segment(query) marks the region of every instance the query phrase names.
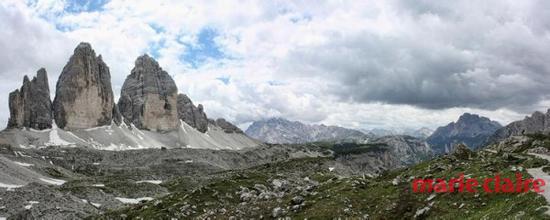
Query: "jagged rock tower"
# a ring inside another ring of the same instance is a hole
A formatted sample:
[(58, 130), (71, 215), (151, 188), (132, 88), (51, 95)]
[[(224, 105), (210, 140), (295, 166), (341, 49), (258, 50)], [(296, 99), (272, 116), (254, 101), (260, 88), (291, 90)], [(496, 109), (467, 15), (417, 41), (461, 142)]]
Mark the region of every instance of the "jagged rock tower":
[(202, 105), (195, 106), (191, 100), (187, 95), (183, 94), (179, 94), (177, 98), (177, 102), (178, 118), (180, 119), (189, 125), (195, 128), (199, 131), (203, 133), (207, 131), (208, 127), (208, 119), (205, 113)]
[(113, 118), (114, 106), (114, 99), (111, 84), (109, 68), (103, 61), (101, 55), (97, 56), (89, 43), (80, 43), (76, 48), (68, 63), (65, 66), (58, 80), (56, 87), (56, 95), (53, 104), (53, 109), (55, 121), (58, 127), (66, 129), (76, 129), (89, 128), (106, 125), (110, 125)]
[(10, 117), (8, 121), (8, 128), (23, 128), (21, 127), (31, 128), (39, 130), (51, 128), (52, 126), (52, 116), (50, 94), (46, 70), (42, 68), (37, 71), (37, 76), (33, 78), (31, 82), (25, 74), (23, 81), (23, 84), (21, 88), (10, 93), (9, 96), (9, 101)]
[(176, 129), (179, 124), (177, 108), (177, 88), (175, 82), (167, 72), (162, 69), (154, 59), (145, 54), (137, 58), (135, 65), (130, 74), (126, 79), (121, 90), (121, 97), (118, 104), (119, 109), (126, 123), (133, 123), (137, 128), (155, 131), (167, 131)]

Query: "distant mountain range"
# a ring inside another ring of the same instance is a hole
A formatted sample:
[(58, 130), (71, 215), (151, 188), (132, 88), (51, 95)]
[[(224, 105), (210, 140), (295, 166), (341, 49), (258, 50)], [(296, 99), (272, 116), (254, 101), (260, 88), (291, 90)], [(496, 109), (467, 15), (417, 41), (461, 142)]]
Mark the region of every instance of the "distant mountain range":
[(365, 132), (371, 133), (375, 135), (380, 137), (385, 136), (401, 135), (405, 135), (414, 137), (422, 139), (424, 139), (430, 136), (430, 135), (435, 131), (429, 128), (423, 127), (419, 129), (388, 129), (376, 128), (369, 130), (365, 130)]
[(356, 130), (337, 126), (315, 125), (311, 125), (296, 121), (292, 121), (282, 118), (271, 118), (264, 120), (256, 121), (251, 124), (245, 132), (249, 136), (268, 143), (303, 143), (321, 141), (340, 141), (363, 142), (371, 138), (376, 137), (406, 135), (422, 139), (426, 138), (434, 131), (428, 128), (414, 129), (383, 129), (379, 128), (370, 130)]
[(256, 121), (251, 124), (245, 132), (249, 136), (268, 143), (304, 143), (320, 141), (362, 141), (372, 137), (375, 135), (355, 130), (336, 126), (316, 125), (309, 125), (296, 121), (292, 121), (282, 118), (271, 118), (266, 120)]
[(468, 113), (464, 113), (456, 122), (452, 122), (446, 126), (440, 127), (429, 137), (427, 139), (428, 144), (431, 146), (434, 153), (438, 154), (450, 152), (455, 144), (463, 143), (472, 149), (477, 149), (483, 145), (496, 131), (502, 127), (499, 123), (488, 118), (473, 114)]

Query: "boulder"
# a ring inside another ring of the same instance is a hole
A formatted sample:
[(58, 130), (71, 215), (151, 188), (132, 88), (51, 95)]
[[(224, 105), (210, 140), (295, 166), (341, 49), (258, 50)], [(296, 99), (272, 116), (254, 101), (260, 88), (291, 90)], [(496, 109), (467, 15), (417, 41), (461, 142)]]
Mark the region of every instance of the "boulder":
[(452, 151), (451, 154), (452, 155), (459, 159), (465, 160), (467, 159), (471, 159), (474, 155), (475, 153), (471, 150), (466, 145), (461, 143), (456, 145), (455, 146)]
[(101, 55), (97, 56), (89, 43), (80, 43), (75, 49), (73, 54), (60, 75), (56, 87), (56, 95), (53, 104), (53, 110), (55, 121), (58, 127), (68, 129), (77, 129), (90, 128), (99, 126), (110, 125), (112, 120), (114, 101), (111, 83), (109, 68), (103, 61)]
[(31, 128), (39, 130), (47, 129), (52, 127), (52, 117), (50, 93), (46, 70), (42, 68), (37, 71), (37, 76), (31, 80), (26, 76), (24, 76), (23, 83), (21, 88), (10, 93), (9, 96), (9, 101), (10, 117), (8, 121), (8, 128), (23, 128), (21, 127)]
[(204, 112), (203, 107), (200, 103), (198, 106), (195, 106), (189, 97), (184, 94), (179, 94), (177, 98), (177, 104), (178, 118), (180, 119), (189, 125), (195, 128), (199, 131), (203, 133), (207, 131), (208, 127), (208, 118)]
[(145, 54), (137, 58), (135, 65), (130, 74), (126, 79), (121, 90), (121, 97), (118, 104), (118, 108), (126, 123), (135, 125), (138, 129), (157, 131), (167, 131), (176, 129), (179, 124), (177, 108), (177, 88), (175, 82), (167, 72), (162, 69), (154, 59)]

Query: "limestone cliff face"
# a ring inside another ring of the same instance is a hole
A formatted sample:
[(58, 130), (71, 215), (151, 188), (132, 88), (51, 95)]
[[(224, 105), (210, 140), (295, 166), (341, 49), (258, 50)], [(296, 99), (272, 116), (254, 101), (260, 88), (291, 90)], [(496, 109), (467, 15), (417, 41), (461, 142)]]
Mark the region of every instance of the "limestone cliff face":
[(111, 124), (113, 113), (114, 102), (109, 69), (100, 56), (96, 56), (95, 52), (89, 43), (79, 43), (69, 61), (64, 68), (57, 83), (56, 90), (56, 94), (53, 105), (55, 121), (58, 127), (68, 129), (74, 129), (89, 128)]
[(184, 94), (179, 94), (177, 98), (177, 102), (178, 118), (203, 133), (207, 131), (208, 127), (208, 119), (205, 113), (202, 105), (195, 106), (189, 97)]
[(51, 128), (52, 126), (52, 116), (50, 94), (46, 70), (42, 68), (37, 72), (37, 76), (30, 81), (27, 76), (24, 77), (23, 84), (21, 88), (10, 93), (9, 98), (10, 117), (8, 121), (8, 128), (23, 128), (21, 127), (31, 128), (39, 130)]
[(155, 60), (147, 55), (142, 55), (135, 62), (135, 66), (132, 70), (130, 75), (126, 78), (121, 91), (121, 97), (118, 104), (120, 112), (123, 117), (125, 122), (134, 124), (137, 128), (155, 131), (166, 131), (176, 129), (179, 124), (177, 109), (177, 88), (175, 83), (168, 73), (163, 70)]

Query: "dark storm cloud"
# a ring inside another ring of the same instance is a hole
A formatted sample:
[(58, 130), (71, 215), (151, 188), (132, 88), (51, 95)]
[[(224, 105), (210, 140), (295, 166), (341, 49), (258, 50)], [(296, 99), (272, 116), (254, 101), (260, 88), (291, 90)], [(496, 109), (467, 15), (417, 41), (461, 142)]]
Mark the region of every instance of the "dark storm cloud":
[(407, 104), (430, 109), (440, 109), (454, 107), (470, 107), (488, 109), (507, 108), (522, 111), (550, 97), (550, 42), (548, 6), (542, 2), (530, 2), (503, 4), (499, 2), (477, 4), (466, 1), (444, 4), (439, 1), (422, 1), (417, 4), (399, 2), (393, 5), (394, 14), (393, 31), (382, 34), (373, 31), (367, 27), (358, 27), (359, 31), (352, 34), (330, 34), (326, 43), (313, 47), (296, 48), (292, 51), (285, 68), (308, 76), (325, 77), (332, 82), (336, 82), (331, 92), (342, 98), (358, 102), (381, 102), (395, 104)]

